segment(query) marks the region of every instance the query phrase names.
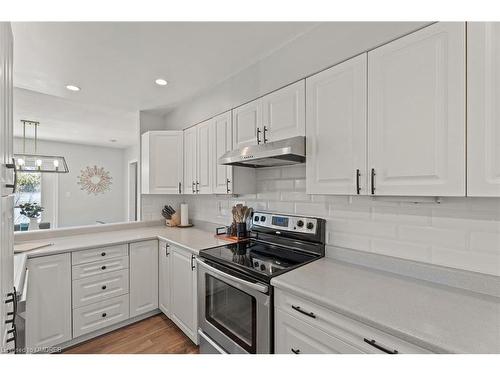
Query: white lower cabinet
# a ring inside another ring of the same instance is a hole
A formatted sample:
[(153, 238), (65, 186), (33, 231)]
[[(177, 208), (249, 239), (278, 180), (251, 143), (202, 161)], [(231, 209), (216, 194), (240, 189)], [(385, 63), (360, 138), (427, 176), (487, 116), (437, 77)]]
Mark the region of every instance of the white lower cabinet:
[(275, 316), (276, 326), (276, 343), (275, 352), (278, 354), (316, 354), (321, 353), (325, 354), (340, 353), (346, 354), (349, 353), (363, 353), (361, 350), (325, 333), (322, 331), (276, 308)]
[(171, 318), (176, 324), (193, 342), (198, 343), (197, 330), (198, 323), (197, 320), (197, 283), (196, 260), (195, 256), (189, 251), (176, 246), (170, 245), (171, 267)]
[(129, 318), (129, 294), (124, 295), (109, 299), (73, 310), (73, 332), (74, 338), (114, 324), (120, 322)]
[(297, 353), (295, 354), (334, 353), (348, 354), (352, 353), (395, 354), (415, 354), (428, 353), (430, 352), (414, 344), (403, 340), (322, 306), (316, 304), (306, 299), (276, 289), (275, 298), (275, 352), (283, 354)]
[(158, 241), (155, 240), (131, 243), (129, 248), (130, 268), (130, 318), (150, 311), (158, 308)]
[(159, 292), (158, 299), (159, 308), (166, 316), (170, 317), (171, 315), (171, 252), (170, 245), (165, 241), (159, 241), (158, 264), (158, 294)]
[(66, 341), (71, 340), (72, 336), (71, 326), (72, 318), (71, 293), (71, 266), (70, 253), (28, 259), (29, 282), (27, 291), (26, 314), (26, 347), (31, 351), (39, 351), (45, 348), (55, 346)]

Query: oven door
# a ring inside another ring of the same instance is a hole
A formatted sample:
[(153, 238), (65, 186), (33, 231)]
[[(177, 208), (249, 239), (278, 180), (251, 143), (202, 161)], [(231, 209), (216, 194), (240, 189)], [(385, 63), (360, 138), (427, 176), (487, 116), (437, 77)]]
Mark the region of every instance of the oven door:
[(271, 297), (270, 286), (239, 274), (220, 265), (198, 258), (198, 299), (199, 327), (203, 333), (209, 337), (228, 353), (271, 353)]

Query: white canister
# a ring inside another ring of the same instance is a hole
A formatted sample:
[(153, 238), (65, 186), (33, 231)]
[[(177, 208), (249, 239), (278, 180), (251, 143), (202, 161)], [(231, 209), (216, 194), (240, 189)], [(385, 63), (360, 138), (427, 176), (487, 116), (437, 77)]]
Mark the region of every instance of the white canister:
[(189, 225), (188, 208), (188, 204), (183, 203), (183, 204), (180, 205), (181, 226), (185, 226)]

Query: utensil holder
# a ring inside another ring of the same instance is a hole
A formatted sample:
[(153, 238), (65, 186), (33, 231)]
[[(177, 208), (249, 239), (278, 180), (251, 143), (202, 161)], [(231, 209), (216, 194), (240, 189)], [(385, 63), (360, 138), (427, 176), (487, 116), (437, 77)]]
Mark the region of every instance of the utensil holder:
[(244, 222), (242, 223), (237, 223), (236, 226), (236, 236), (239, 238), (243, 238), (247, 237), (247, 230), (246, 223)]

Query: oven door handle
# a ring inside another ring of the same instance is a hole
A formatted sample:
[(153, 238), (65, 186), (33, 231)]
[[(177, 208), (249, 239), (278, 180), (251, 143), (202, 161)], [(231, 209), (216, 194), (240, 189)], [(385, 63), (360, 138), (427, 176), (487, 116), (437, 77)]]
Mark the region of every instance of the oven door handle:
[(252, 289), (260, 292), (264, 294), (268, 292), (269, 288), (268, 286), (260, 283), (253, 283), (239, 278), (226, 273), (214, 267), (209, 265), (204, 261), (199, 258), (196, 258), (198, 263), (212, 272), (222, 277), (235, 282), (239, 283)]

